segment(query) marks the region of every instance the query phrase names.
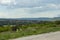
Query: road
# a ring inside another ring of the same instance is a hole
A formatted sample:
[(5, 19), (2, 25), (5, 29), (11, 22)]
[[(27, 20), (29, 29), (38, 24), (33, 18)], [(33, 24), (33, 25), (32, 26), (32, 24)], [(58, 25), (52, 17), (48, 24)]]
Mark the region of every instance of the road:
[(60, 40), (60, 31), (56, 32), (54, 32), (42, 34), (29, 36), (20, 38), (14, 39), (10, 39), (13, 40)]

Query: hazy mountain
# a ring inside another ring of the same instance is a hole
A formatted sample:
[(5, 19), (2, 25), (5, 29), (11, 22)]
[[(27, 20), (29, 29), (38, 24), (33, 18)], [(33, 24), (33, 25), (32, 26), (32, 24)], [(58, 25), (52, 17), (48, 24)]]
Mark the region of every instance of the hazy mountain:
[(38, 20), (45, 21), (56, 20), (60, 20), (60, 17), (48, 18), (47, 17), (45, 18), (41, 17), (43, 18), (0, 18), (0, 20)]

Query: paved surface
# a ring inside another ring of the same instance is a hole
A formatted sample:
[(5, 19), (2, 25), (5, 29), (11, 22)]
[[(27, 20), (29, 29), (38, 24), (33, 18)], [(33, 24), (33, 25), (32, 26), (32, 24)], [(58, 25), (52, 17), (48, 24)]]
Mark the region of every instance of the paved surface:
[(42, 34), (38, 35), (34, 35), (26, 37), (25, 37), (14, 39), (11, 40), (60, 40), (60, 32), (52, 32), (50, 33)]

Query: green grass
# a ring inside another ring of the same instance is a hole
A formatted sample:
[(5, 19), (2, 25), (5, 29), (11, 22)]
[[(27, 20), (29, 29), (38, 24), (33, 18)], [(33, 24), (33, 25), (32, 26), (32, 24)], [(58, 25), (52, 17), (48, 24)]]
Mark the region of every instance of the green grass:
[(24, 36), (35, 35), (45, 33), (51, 32), (60, 31), (60, 27), (51, 27), (53, 26), (50, 27), (49, 25), (45, 25), (35, 24), (33, 26), (33, 24), (29, 26), (27, 25), (25, 26), (20, 28), (21, 30), (17, 32), (4, 32), (0, 33), (0, 40), (6, 40), (14, 38), (23, 37)]
[(60, 31), (60, 22), (47, 22), (43, 23), (40, 24), (40, 23), (35, 24), (37, 23), (31, 24), (29, 24), (21, 26), (16, 26), (21, 29), (17, 32), (15, 32), (11, 31), (11, 27), (10, 26), (4, 27), (0, 27), (0, 40), (6, 40), (16, 38), (25, 36), (34, 35), (45, 33), (53, 32), (58, 31)]

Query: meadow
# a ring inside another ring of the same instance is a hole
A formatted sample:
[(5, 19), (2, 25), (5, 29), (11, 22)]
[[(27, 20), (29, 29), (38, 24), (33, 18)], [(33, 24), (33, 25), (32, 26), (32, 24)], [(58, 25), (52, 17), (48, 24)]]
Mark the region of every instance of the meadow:
[(27, 36), (40, 34), (45, 33), (53, 32), (58, 31), (60, 31), (60, 21), (39, 21), (41, 22), (31, 23), (26, 23), (21, 25), (17, 25), (15, 26), (16, 30), (13, 30), (13, 28), (14, 26), (11, 27), (11, 25), (4, 26), (0, 27), (0, 40), (6, 40), (15, 38)]

